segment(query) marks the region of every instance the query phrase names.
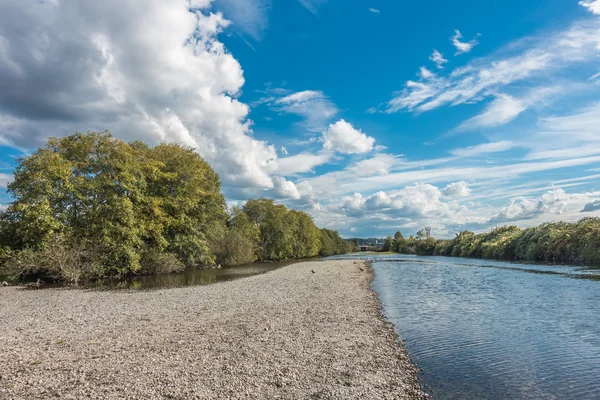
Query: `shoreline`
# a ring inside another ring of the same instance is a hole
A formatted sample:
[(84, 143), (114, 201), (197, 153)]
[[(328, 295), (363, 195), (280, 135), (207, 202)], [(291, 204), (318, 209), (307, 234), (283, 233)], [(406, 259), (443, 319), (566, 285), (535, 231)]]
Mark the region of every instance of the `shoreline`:
[(16, 287), (0, 288), (0, 306), (2, 321), (0, 328), (0, 346), (3, 352), (0, 368), (0, 398), (15, 399), (75, 398), (90, 397), (99, 399), (198, 398), (224, 399), (277, 398), (341, 398), (426, 399), (417, 376), (418, 372), (393, 328), (384, 318), (377, 295), (372, 289), (373, 269), (360, 259), (303, 262), (251, 277), (208, 285), (146, 291), (107, 291), (50, 289), (41, 291), (20, 290)]

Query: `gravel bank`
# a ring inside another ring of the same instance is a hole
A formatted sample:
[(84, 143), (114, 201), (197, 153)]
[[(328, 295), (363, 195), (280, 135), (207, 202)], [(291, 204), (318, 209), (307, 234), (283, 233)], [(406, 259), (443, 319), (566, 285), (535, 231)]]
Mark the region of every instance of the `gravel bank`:
[(271, 399), (423, 399), (414, 368), (405, 352), (396, 341), (392, 328), (380, 319), (378, 300), (368, 286), (372, 277), (369, 266), (353, 261), (327, 261), (295, 264), (263, 275), (210, 285), (142, 292), (106, 292), (75, 290), (20, 290), (16, 288), (0, 288), (0, 399), (88, 398), (99, 399)]

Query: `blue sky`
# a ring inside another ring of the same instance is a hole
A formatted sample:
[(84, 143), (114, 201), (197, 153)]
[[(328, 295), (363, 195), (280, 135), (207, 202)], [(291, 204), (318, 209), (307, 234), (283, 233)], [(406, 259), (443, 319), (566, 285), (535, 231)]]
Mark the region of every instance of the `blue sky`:
[[(284, 0), (151, 0), (146, 2), (109, 0), (95, 4), (82, 4), (73, 0), (0, 0), (0, 52), (0, 187), (10, 181), (16, 157), (29, 153), (51, 135), (60, 136), (79, 131), (107, 129), (124, 140), (171, 141), (192, 146), (219, 171), (228, 201), (235, 204), (260, 196), (272, 197), (289, 206), (309, 212), (320, 226), (339, 230), (345, 236), (385, 236), (401, 229), (407, 236), (424, 226), (432, 226), (434, 235), (442, 238), (462, 229), (481, 231), (503, 224), (529, 226), (548, 221), (575, 220), (600, 213), (600, 0), (406, 2), (398, 1)], [(11, 198), (0, 193), (0, 204), (6, 204)]]

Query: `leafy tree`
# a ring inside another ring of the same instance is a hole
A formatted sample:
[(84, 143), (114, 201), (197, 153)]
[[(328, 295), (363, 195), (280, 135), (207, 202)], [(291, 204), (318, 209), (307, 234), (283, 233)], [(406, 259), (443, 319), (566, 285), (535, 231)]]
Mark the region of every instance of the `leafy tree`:
[(24, 277), (34, 276), (74, 281), (94, 277), (148, 273), (168, 273), (192, 267), (211, 266), (217, 262), (233, 265), (263, 260), (279, 260), (312, 257), (322, 253), (338, 254), (350, 251), (352, 246), (335, 232), (319, 230), (309, 215), (303, 212), (290, 210), (267, 199), (250, 200), (242, 209), (234, 209), (227, 214), (218, 174), (191, 148), (175, 144), (162, 144), (152, 147), (138, 141), (130, 143), (114, 138), (107, 132), (90, 132), (59, 138), (50, 138), (46, 145), (29, 156), (20, 159), (8, 189), (14, 200), (0, 216), (0, 275)]
[(393, 238), (390, 236), (388, 236), (384, 241), (382, 248), (383, 253), (384, 252), (388, 252), (392, 250), (393, 242)]
[(404, 251), (404, 249), (406, 245), (406, 239), (405, 239), (400, 231), (397, 231), (394, 236), (393, 247), (393, 251), (399, 253), (405, 252)]
[(522, 260), (549, 263), (567, 263), (600, 265), (600, 218), (585, 218), (575, 223), (559, 222), (542, 224), (538, 226), (524, 229), (513, 226), (504, 226), (495, 228), (486, 233), (478, 234), (468, 231), (461, 231), (451, 240), (436, 240), (431, 239), (414, 241), (410, 237), (403, 252), (411, 252), (411, 242), (415, 242), (415, 253), (425, 255), (432, 254), (450, 256), (484, 258), (513, 261)]
[(216, 252), (218, 262), (227, 265), (236, 265), (247, 264), (255, 262), (257, 258), (257, 254), (260, 237), (260, 230), (240, 208), (234, 208), (229, 219), (227, 232), (222, 238)]
[(111, 136), (108, 132), (92, 132), (59, 138), (50, 138), (45, 146), (19, 161), (13, 182), (7, 187), (14, 199), (2, 217), (2, 244), (16, 250), (29, 249), (41, 251), (58, 236), (61, 241), (86, 248), (92, 245), (103, 275), (136, 273), (141, 270), (140, 258), (147, 247), (155, 247), (162, 251), (173, 253), (187, 266), (207, 265), (214, 262), (210, 241), (215, 228), (225, 223), (224, 202), (217, 173), (191, 149), (178, 145), (161, 145), (151, 148), (139, 142), (128, 144)]

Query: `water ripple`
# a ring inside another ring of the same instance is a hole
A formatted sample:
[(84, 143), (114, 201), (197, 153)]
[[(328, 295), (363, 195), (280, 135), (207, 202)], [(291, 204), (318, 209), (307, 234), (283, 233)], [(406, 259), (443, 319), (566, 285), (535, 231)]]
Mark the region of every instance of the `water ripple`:
[(566, 266), (544, 266), (433, 257), (425, 259), (406, 259), (380, 260), (373, 264), (376, 274), (374, 286), (381, 300), (387, 317), (395, 324), (415, 361), (423, 371), (423, 381), (436, 399), (600, 399), (600, 296), (599, 272)]

